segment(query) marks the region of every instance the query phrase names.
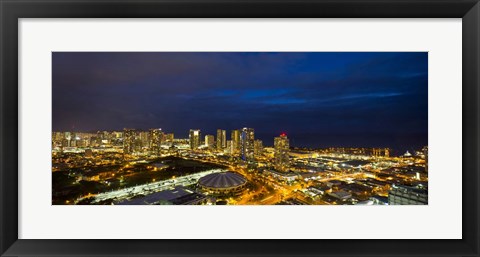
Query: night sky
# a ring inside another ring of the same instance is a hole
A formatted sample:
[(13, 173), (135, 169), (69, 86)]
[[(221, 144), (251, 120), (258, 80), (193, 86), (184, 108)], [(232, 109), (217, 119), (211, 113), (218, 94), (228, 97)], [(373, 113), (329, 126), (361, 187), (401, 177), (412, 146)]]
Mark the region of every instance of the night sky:
[(260, 52), (256, 53), (230, 52), (213, 53), (201, 52), (114, 53), (110, 52), (54, 52), (53, 57), (53, 131), (84, 131), (161, 128), (166, 132), (174, 132), (176, 138), (187, 137), (189, 129), (202, 129), (202, 135), (211, 134), (216, 135), (216, 128), (226, 129), (228, 140), (232, 129), (251, 127), (255, 129), (255, 137), (264, 141), (264, 145), (273, 145), (273, 137), (283, 132), (287, 133), (292, 146), (325, 147), (337, 146), (368, 147), (390, 147), (400, 151), (415, 149), (427, 144), (428, 122), (428, 53), (412, 52), (391, 53), (319, 52)]

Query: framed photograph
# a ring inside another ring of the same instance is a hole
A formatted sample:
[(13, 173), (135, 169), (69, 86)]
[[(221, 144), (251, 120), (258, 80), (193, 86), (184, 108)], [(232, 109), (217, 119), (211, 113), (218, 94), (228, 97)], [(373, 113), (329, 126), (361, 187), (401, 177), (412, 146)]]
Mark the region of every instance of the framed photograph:
[(476, 0), (384, 1), (211, 1), (113, 0), (17, 1), (1, 0), (1, 91), (0, 142), (1, 256), (387, 256), (479, 256), (478, 172), (479, 29), (480, 6)]

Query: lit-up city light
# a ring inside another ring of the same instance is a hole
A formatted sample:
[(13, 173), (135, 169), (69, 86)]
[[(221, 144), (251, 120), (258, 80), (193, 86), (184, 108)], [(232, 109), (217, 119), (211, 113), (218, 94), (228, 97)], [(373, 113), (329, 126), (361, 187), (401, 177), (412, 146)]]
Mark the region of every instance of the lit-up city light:
[(365, 205), (428, 205), (428, 53), (423, 52), (126, 52), (52, 52), (52, 133), (51, 137), (52, 191), (52, 204), (57, 205)]
[[(160, 129), (138, 130), (125, 128), (123, 132), (105, 131), (100, 133), (54, 132), (52, 136), (53, 175), (61, 177), (53, 196), (54, 204), (245, 204), (303, 204), (326, 205), (351, 204), (364, 205), (428, 204), (428, 174), (427, 164), (428, 148), (424, 147), (413, 154), (408, 152), (392, 157), (390, 148), (340, 148), (312, 149), (292, 147), (285, 132), (273, 138), (274, 146), (263, 146), (263, 140), (255, 138), (254, 128), (233, 129), (227, 141), (226, 130), (217, 129), (217, 137), (208, 134), (202, 139), (200, 129), (190, 129), (188, 139), (173, 139), (173, 133), (165, 133)], [(82, 185), (91, 185), (96, 192), (81, 193)], [(77, 187), (78, 191), (59, 190)]]

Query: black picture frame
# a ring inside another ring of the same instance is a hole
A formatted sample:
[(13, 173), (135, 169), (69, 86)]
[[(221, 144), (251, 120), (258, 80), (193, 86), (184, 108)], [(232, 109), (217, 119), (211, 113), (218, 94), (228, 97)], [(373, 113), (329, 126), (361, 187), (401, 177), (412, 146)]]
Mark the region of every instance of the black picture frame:
[[(480, 4), (476, 0), (286, 0), (113, 0), (0, 0), (1, 33), (0, 74), (0, 181), (1, 185), (0, 198), (1, 203), (0, 228), (0, 253), (4, 256), (479, 256), (479, 151), (479, 110)], [(463, 239), (459, 240), (244, 240), (28, 240), (18, 239), (18, 79), (18, 18), (156, 18), (160, 17), (177, 18), (462, 18), (462, 77), (462, 117), (463, 121), (462, 158), (462, 189)]]

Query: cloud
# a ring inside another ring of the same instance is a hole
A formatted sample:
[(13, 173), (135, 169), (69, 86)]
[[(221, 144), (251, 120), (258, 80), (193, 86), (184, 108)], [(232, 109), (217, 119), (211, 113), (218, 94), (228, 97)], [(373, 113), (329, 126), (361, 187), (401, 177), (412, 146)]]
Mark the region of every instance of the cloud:
[[(426, 133), (428, 116), (428, 53), (409, 52), (395, 53), (324, 53), (320, 52), (290, 53), (192, 52), (122, 53), (54, 52), (53, 56), (53, 130), (70, 130), (73, 124), (78, 130), (119, 129), (126, 127), (148, 128), (157, 127), (167, 128), (180, 135), (186, 133), (190, 127), (200, 127), (206, 131), (213, 131), (219, 127), (229, 129), (247, 125), (254, 126), (259, 133), (267, 134), (286, 128), (296, 135), (325, 134), (332, 133), (348, 135), (354, 133), (384, 133), (388, 131), (399, 137), (408, 133)], [(313, 135), (310, 141), (318, 140)]]

